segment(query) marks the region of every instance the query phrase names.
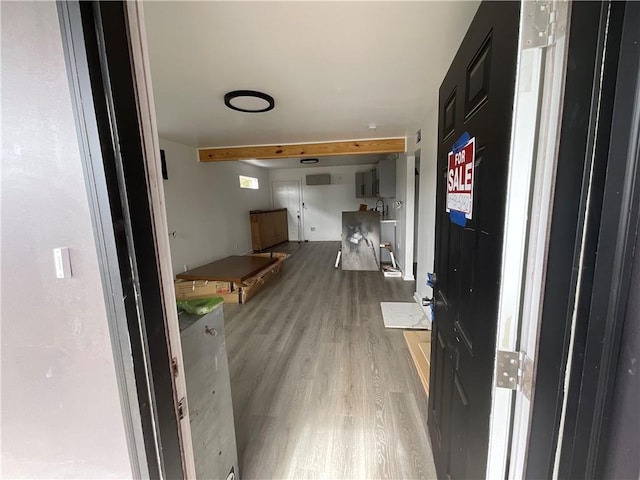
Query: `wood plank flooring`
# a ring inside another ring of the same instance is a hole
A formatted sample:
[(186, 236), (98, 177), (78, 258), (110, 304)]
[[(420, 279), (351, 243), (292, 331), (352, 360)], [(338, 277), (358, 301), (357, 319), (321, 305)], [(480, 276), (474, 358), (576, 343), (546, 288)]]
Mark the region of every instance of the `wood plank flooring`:
[(279, 279), (244, 305), (225, 304), (224, 311), (241, 479), (281, 479), (324, 478), (347, 479), (400, 478), (404, 479), (437, 478), (426, 427), (427, 399), (400, 330), (384, 329), (379, 301), (412, 301), (414, 285), (396, 278), (384, 278), (380, 272), (343, 271), (333, 267), (340, 242), (291, 243), (273, 248), (291, 254)]

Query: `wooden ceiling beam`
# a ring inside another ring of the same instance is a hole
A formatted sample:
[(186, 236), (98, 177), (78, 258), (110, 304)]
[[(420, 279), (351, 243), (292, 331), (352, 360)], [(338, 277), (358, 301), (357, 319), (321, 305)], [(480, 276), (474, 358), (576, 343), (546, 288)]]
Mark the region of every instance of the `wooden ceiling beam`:
[(397, 138), (357, 140), (317, 143), (273, 145), (230, 147), (206, 148), (198, 149), (199, 158), (200, 162), (213, 162), (252, 159), (269, 159), (311, 157), (364, 154), (401, 153), (405, 151), (405, 137)]

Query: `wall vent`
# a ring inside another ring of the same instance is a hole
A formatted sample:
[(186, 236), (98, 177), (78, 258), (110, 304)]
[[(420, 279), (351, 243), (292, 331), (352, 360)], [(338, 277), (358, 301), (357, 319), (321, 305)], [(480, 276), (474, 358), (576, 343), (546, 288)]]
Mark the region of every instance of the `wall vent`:
[(330, 174), (317, 174), (315, 175), (306, 175), (306, 185), (327, 185), (331, 184), (331, 178)]

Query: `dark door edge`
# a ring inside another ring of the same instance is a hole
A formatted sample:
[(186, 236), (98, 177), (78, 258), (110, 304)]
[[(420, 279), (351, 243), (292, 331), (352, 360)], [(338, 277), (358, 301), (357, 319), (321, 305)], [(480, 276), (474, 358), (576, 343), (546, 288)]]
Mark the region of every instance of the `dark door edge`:
[(179, 478), (184, 476), (177, 408), (175, 403), (172, 372), (159, 278), (148, 193), (145, 180), (145, 169), (131, 61), (129, 54), (125, 6), (123, 2), (71, 2), (57, 2), (64, 50), (97, 252), (101, 268), (101, 277), (107, 309), (111, 339), (133, 475), (137, 478)]
[(613, 44), (611, 50), (614, 58), (608, 80), (605, 73), (604, 81), (610, 81), (610, 114), (605, 120), (612, 124), (605, 154), (607, 159), (600, 212), (599, 228), (593, 232), (593, 277), (584, 307), (579, 317), (583, 324), (579, 345), (573, 354), (581, 360), (574, 361), (567, 403), (573, 407), (567, 410), (567, 425), (572, 428), (565, 431), (560, 460), (560, 476), (571, 478), (600, 478), (604, 454), (606, 450), (606, 434), (611, 418), (611, 407), (627, 303), (630, 293), (629, 288), (639, 219), (640, 179), (638, 174), (640, 123), (640, 62), (638, 24), (640, 20), (640, 5), (634, 2), (612, 4), (609, 29)]
[[(559, 478), (594, 478), (602, 448), (599, 440), (606, 429), (606, 418), (602, 420), (608, 406), (615, 376), (615, 360), (620, 343), (621, 321), (629, 291), (624, 289), (638, 222), (638, 182), (636, 169), (638, 158), (637, 91), (634, 106), (630, 108), (629, 93), (622, 93), (620, 72), (630, 60), (618, 63), (620, 54), (631, 40), (622, 38), (623, 22), (631, 22), (625, 10), (632, 2), (573, 2), (569, 54), (559, 154), (542, 319), (531, 428), (526, 469), (526, 478), (551, 478), (556, 470)], [(627, 106), (626, 119), (622, 117), (619, 104)], [(635, 112), (636, 124), (632, 122), (629, 110)], [(637, 57), (634, 79), (637, 83)], [(565, 381), (569, 382), (565, 399)]]

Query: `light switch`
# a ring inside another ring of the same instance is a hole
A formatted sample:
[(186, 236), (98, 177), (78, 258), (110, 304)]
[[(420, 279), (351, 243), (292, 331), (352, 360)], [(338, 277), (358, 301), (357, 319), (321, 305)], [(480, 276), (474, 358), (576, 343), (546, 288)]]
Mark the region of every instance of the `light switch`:
[(56, 272), (56, 277), (60, 279), (65, 278), (71, 278), (72, 275), (69, 251), (69, 247), (63, 247), (59, 248), (53, 248), (54, 255), (54, 259)]

